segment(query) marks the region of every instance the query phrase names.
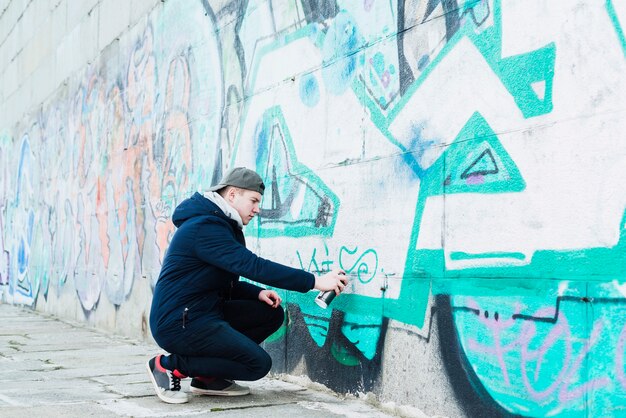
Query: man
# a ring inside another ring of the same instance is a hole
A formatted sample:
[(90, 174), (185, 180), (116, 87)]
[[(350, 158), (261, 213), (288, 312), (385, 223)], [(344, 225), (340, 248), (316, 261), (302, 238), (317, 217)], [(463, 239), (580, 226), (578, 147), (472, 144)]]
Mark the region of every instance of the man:
[(265, 187), (258, 173), (239, 166), (229, 171), (219, 183), (204, 194), (196, 193), (177, 207), (172, 218), (177, 228), (169, 246), (154, 292), (150, 317), (151, 330), (155, 341), (171, 355), (158, 355), (148, 361), (147, 368), (158, 397), (168, 403), (183, 403), (188, 401), (188, 395), (180, 389), (180, 379), (192, 376), (191, 391), (198, 394), (235, 396), (248, 394), (250, 389), (236, 384), (233, 380), (257, 380), (266, 375), (271, 367), (271, 357), (258, 345), (280, 327), (285, 317), (278, 293), (239, 280), (240, 276), (274, 287), (305, 292), (312, 289), (342, 291), (348, 280), (342, 270), (336, 270), (317, 277), (306, 271), (289, 267), (258, 257), (246, 248), (242, 228), (260, 211), (259, 206)]

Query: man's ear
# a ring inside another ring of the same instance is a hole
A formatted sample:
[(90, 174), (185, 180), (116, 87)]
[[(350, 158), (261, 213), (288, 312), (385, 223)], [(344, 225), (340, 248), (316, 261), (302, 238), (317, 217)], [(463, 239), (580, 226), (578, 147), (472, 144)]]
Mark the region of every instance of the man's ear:
[(227, 191), (226, 196), (227, 200), (231, 202), (233, 201), (236, 193), (236, 189), (233, 187), (229, 187)]

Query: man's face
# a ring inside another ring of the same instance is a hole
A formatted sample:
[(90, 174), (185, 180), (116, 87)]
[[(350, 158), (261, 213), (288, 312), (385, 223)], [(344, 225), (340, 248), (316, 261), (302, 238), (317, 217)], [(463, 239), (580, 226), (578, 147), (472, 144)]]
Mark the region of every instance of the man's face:
[(226, 201), (238, 212), (241, 217), (243, 225), (247, 225), (253, 217), (257, 215), (260, 211), (259, 207), (262, 196), (261, 194), (255, 191), (243, 189), (232, 188), (227, 192)]

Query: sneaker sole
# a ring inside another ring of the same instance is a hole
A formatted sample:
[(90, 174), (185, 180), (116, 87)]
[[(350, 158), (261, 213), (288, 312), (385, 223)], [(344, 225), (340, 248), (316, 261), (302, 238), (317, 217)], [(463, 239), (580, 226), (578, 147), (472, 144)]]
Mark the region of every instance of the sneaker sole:
[(157, 396), (164, 402), (171, 404), (180, 404), (188, 402), (188, 398), (183, 398), (179, 399), (173, 398), (168, 398), (163, 395), (159, 390), (159, 386), (158, 386), (154, 377), (148, 360), (146, 363), (146, 368), (151, 381), (155, 390)]
[(250, 394), (250, 390), (240, 391), (234, 392), (236, 391), (228, 391), (208, 390), (196, 388), (192, 386), (190, 389), (191, 392), (195, 394), (213, 396), (242, 396)]

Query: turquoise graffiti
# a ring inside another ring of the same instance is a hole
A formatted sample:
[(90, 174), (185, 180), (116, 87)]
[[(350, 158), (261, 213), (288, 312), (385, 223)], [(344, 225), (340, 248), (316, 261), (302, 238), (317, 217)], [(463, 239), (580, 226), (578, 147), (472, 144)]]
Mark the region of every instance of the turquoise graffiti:
[[(452, 302), (460, 342), (474, 371), (491, 396), (512, 413), (536, 416), (558, 413), (585, 414), (589, 407), (588, 396), (593, 393), (594, 410), (605, 411), (600, 405), (619, 405), (626, 395), (621, 385), (619, 364), (623, 349), (619, 342), (623, 332), (618, 312), (624, 298), (617, 285), (626, 275), (623, 228), (617, 245), (612, 248), (592, 248), (584, 250), (536, 251), (530, 258), (522, 252), (497, 252), (475, 253), (452, 251), (447, 257), (444, 250), (418, 249), (419, 226), (409, 247), (416, 249), (407, 256), (407, 271), (423, 273), (423, 304), (430, 288), (433, 293), (454, 295)], [(518, 170), (481, 117), (476, 114), (449, 148), (428, 171), (422, 182), (415, 224), (422, 225), (422, 216), (430, 198), (458, 193), (520, 193), (526, 188)], [(457, 268), (451, 267), (453, 261), (485, 261), (488, 266)], [(591, 310), (600, 317), (590, 330), (586, 318)], [(597, 364), (613, 364), (617, 367), (602, 374), (597, 371)], [(545, 276), (567, 278), (567, 282), (546, 280)], [(489, 371), (496, 366), (500, 371), (497, 378)], [(505, 298), (497, 296), (504, 290), (511, 295)]]
[(259, 236), (266, 237), (285, 235), (293, 236), (332, 235), (339, 206), (339, 198), (308, 168), (299, 162), (293, 145), (289, 129), (279, 106), (266, 110), (257, 129), (255, 140), (256, 158), (256, 168), (267, 186), (261, 206), (261, 214), (251, 222), (251, 228), (257, 228)]
[(625, 56), (626, 56), (626, 37), (624, 33), (624, 29), (623, 25), (626, 23), (624, 20), (625, 16), (626, 8), (623, 1), (617, 0), (606, 0), (606, 8), (611, 20), (611, 24), (612, 24), (621, 46)]
[[(375, 126), (400, 152), (406, 164), (419, 180), (419, 193), (399, 297), (350, 294), (337, 299), (333, 310), (343, 312), (345, 321), (368, 326), (368, 318), (381, 316), (425, 329), (430, 294), (458, 295), (451, 298), (460, 343), (478, 380), (475, 384), (485, 384), (490, 398), (510, 412), (530, 415), (560, 412), (577, 413), (588, 407), (581, 398), (591, 387), (599, 383), (607, 391), (598, 395), (598, 402), (619, 405), (621, 369), (595, 380), (581, 371), (582, 360), (574, 360), (557, 371), (536, 351), (526, 350), (528, 364), (533, 363), (534, 384), (540, 386), (556, 375), (582, 383), (577, 389), (550, 390), (548, 395), (534, 396), (529, 384), (506, 391), (494, 387), (500, 376), (491, 381), (494, 364), (508, 372), (521, 373), (507, 356), (484, 359), (484, 354), (473, 354), (477, 347), (494, 354), (475, 341), (485, 343), (486, 337), (471, 335), (484, 324), (485, 311), (472, 308), (467, 295), (472, 295), (483, 303), (498, 305), (502, 291), (512, 291), (507, 303), (525, 307), (518, 312), (488, 310), (489, 321), (515, 322), (507, 338), (513, 338), (520, 327), (540, 341), (550, 334), (545, 318), (539, 319), (537, 330), (530, 331), (535, 317), (525, 311), (540, 301), (534, 295), (550, 295), (554, 307), (559, 297), (606, 297), (606, 284), (624, 276), (620, 255), (621, 246), (557, 251), (538, 249), (532, 253), (523, 248), (477, 252), (462, 248), (449, 251), (420, 248), (424, 215), (434, 202), (450, 196), (499, 196), (522, 195), (527, 192), (527, 183), (515, 161), (483, 113), (484, 102), (468, 105), (463, 123), (452, 137), (427, 136), (430, 112), (415, 118), (415, 109), (428, 110), (418, 104), (429, 83), (438, 77), (451, 57), (470, 46), (479, 53), (468, 58), (490, 70), (494, 80), (513, 101), (522, 119), (530, 119), (548, 114), (554, 110), (553, 95), (557, 46), (551, 42), (538, 49), (507, 56), (503, 54), (502, 3), (496, 2), (467, 2), (457, 10), (464, 17), (446, 29), (449, 35), (439, 52), (421, 60), (415, 78), (399, 96), (383, 97), (372, 88), (381, 84), (374, 74), (387, 77), (397, 73), (393, 56), (378, 52), (369, 59), (362, 59), (368, 48), (358, 48), (368, 36), (359, 25), (359, 18), (346, 9), (325, 33), (313, 25), (287, 36), (291, 43), (309, 36), (322, 52), (328, 42), (337, 42), (336, 28), (339, 23), (344, 28), (343, 53), (323, 62), (329, 67), (335, 65), (339, 75), (332, 79), (342, 85), (351, 79), (352, 91), (340, 89), (326, 78), (319, 84), (312, 74), (305, 75), (300, 83), (299, 98), (310, 108), (324, 100), (324, 94), (340, 95), (353, 94), (365, 105)], [(312, 338), (320, 348), (328, 342), (330, 313), (316, 311), (310, 300), (290, 300), (300, 307)], [(589, 347), (596, 344), (602, 328), (609, 343), (617, 352), (607, 358), (610, 364), (621, 364), (621, 327), (596, 325), (596, 333), (587, 335), (581, 329), (567, 334), (567, 345), (578, 339)], [(319, 253), (315, 252), (308, 258), (297, 252), (302, 268), (321, 269), (337, 264), (330, 261), (318, 262)], [(345, 351), (331, 344), (331, 351), (340, 363), (358, 365), (342, 356)], [(262, 53), (269, 54), (285, 46), (282, 40), (271, 46), (266, 46)], [(573, 359), (584, 359), (585, 351), (575, 347), (570, 350)], [(569, 302), (551, 322), (558, 324), (560, 318), (566, 318)], [(466, 75), (469, 84), (474, 79), (484, 81), (479, 74)], [(545, 282), (540, 279), (547, 276), (566, 279)], [(478, 94), (477, 84), (465, 86)], [(362, 354), (371, 359), (371, 350), (363, 349)], [(435, 158), (431, 158), (435, 147), (442, 149)], [(308, 89), (313, 92), (314, 102), (309, 101)], [(597, 298), (599, 308), (606, 306)], [(491, 267), (473, 267), (482, 263)], [(598, 293), (586, 291), (595, 287)], [(370, 336), (377, 330), (373, 325)]]
[[(620, 320), (623, 300), (609, 299), (594, 299), (593, 304), (574, 297), (559, 297), (554, 304), (555, 295), (547, 293), (546, 298), (522, 296), (514, 298), (469, 296), (455, 296), (453, 303), (457, 307), (454, 312), (455, 322), (469, 362), (492, 397), (512, 413), (533, 416), (565, 415), (570, 416), (603, 416), (626, 400), (624, 381), (624, 324)], [(494, 367), (487, 373), (481, 370)]]
[(315, 107), (319, 102), (320, 97), (319, 88), (318, 82), (316, 77), (310, 74), (309, 74), (302, 77), (300, 81), (300, 96), (303, 103), (310, 107)]
[[(426, 304), (428, 288), (435, 294), (453, 294), (454, 317), (462, 347), (475, 375), (487, 389), (491, 397), (511, 413), (535, 416), (558, 414), (584, 415), (592, 411), (606, 411), (623, 402), (624, 392), (621, 384), (623, 347), (621, 341), (622, 327), (614, 309), (623, 303), (623, 296), (615, 288), (626, 273), (623, 257), (623, 229), (619, 226), (619, 240), (614, 247), (604, 247), (553, 251), (540, 249), (531, 254), (521, 251), (502, 251), (476, 252), (421, 249), (409, 251), (405, 272), (424, 278), (422, 305)], [(410, 249), (418, 248), (419, 234), (424, 223), (422, 216), (431, 197), (452, 195), (458, 193), (517, 193), (525, 191), (526, 185), (513, 161), (497, 142), (475, 147), (486, 138), (496, 138), (495, 134), (487, 129), (475, 129), (481, 125), (488, 128), (481, 116), (475, 114), (447, 150), (423, 175)], [(516, 101), (526, 118), (549, 111), (550, 107), (531, 96), (531, 102)], [(590, 325), (584, 316), (592, 309), (603, 318)], [(599, 363), (616, 365), (615, 369), (599, 373), (596, 368)], [(458, 140), (468, 140), (468, 146), (459, 153)], [(552, 53), (549, 49), (542, 52), (549, 62)], [(504, 290), (512, 296), (506, 298), (496, 296)], [(547, 277), (563, 278), (568, 281), (542, 280)], [(611, 348), (595, 355), (599, 346)], [(498, 368), (497, 379), (491, 371), (494, 366)], [(516, 94), (506, 82), (508, 90)], [(590, 392), (594, 400), (589, 403)]]
[[(350, 278), (364, 284), (369, 283), (378, 275), (385, 274), (379, 264), (379, 258), (375, 249), (371, 248), (363, 250), (358, 247), (350, 248), (342, 245), (337, 254), (333, 254), (326, 245), (322, 249), (314, 248), (310, 254), (305, 254), (298, 250), (296, 253), (300, 268), (318, 274), (336, 268), (343, 269)], [(339, 330), (350, 344), (366, 359), (371, 360), (375, 357), (378, 344), (381, 334), (383, 319), (381, 312), (372, 312), (368, 313), (354, 312), (344, 306), (345, 314)], [(322, 347), (326, 343), (328, 335), (332, 310), (324, 310), (314, 303), (311, 295), (284, 295), (290, 302), (297, 303), (303, 315), (303, 319), (307, 326), (311, 336), (317, 346)], [(360, 364), (359, 358), (353, 354), (353, 350), (349, 350), (334, 340), (331, 344), (331, 352), (336, 360), (346, 366), (356, 366)], [(341, 304), (346, 296), (345, 294), (333, 302)]]
[[(386, 115), (370, 100), (361, 86), (355, 85), (354, 90), (369, 108), (378, 127), (382, 128), (391, 142), (400, 148), (409, 166), (421, 180), (418, 205), (409, 249), (413, 247), (418, 237), (423, 207), (427, 195), (438, 189), (447, 193), (456, 193), (474, 191), (483, 193), (504, 192), (523, 189), (523, 181), (514, 164), (494, 139), (495, 135), (478, 115), (471, 116), (453, 143), (469, 140), (485, 142), (487, 147), (478, 147), (478, 155), (475, 146), (468, 146), (469, 152), (449, 150), (447, 155), (426, 169), (416, 157), (422, 157), (421, 151), (415, 154), (409, 151), (419, 147), (419, 142), (430, 141), (432, 146), (438, 140), (421, 137), (418, 130), (410, 129), (402, 135), (408, 135), (398, 141), (398, 132), (394, 127), (414, 102), (411, 98), (419, 95), (419, 91), (428, 79), (436, 76), (437, 69), (464, 39), (470, 40), (480, 53), (482, 58), (502, 83), (526, 118), (544, 114), (552, 110), (552, 94), (556, 48), (553, 43), (538, 50), (506, 58), (501, 57), (502, 33), (501, 2), (495, 1), (493, 5), (494, 13), (494, 24), (490, 27), (476, 32), (477, 22), (469, 21), (454, 34), (434, 60), (424, 70), (408, 89), (397, 105)], [(423, 257), (409, 250), (404, 277), (418, 280), (406, 280), (399, 301), (405, 298), (407, 306), (413, 307), (410, 314), (402, 306), (402, 302), (387, 301), (386, 312), (405, 322), (423, 327), (430, 289), (428, 278), (434, 272), (440, 273), (443, 268), (442, 260), (433, 258), (416, 266), (415, 261)], [(441, 166), (458, 164), (460, 172), (449, 172), (441, 179)], [(534, 88), (540, 85), (539, 94)], [(448, 157), (456, 160), (446, 161)]]
[[(479, 113), (475, 113), (448, 148), (425, 173), (422, 179), (414, 224), (404, 273), (421, 279), (416, 282), (411, 290), (411, 300), (421, 306), (426, 306), (431, 285), (430, 278), (435, 278), (440, 276), (445, 264), (443, 252), (431, 250), (416, 250), (422, 219), (429, 197), (449, 195), (455, 193), (505, 193), (522, 192), (526, 185), (516, 165), (498, 140), (497, 136)], [(504, 254), (480, 254), (479, 257), (514, 258), (519, 257), (514, 252)], [(423, 325), (425, 310), (422, 317), (413, 316), (414, 325)], [(459, 252), (450, 256), (454, 257), (468, 256)], [(445, 293), (445, 289), (439, 290)]]

